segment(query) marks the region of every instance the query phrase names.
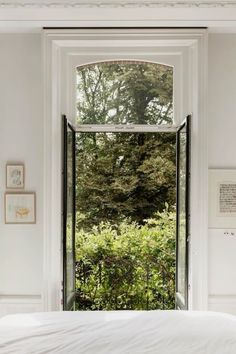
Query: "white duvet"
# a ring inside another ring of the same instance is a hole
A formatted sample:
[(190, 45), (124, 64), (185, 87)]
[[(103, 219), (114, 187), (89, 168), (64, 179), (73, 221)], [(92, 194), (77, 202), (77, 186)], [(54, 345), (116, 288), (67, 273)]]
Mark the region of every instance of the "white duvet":
[(0, 319), (0, 354), (12, 353), (19, 354), (45, 354), (49, 353), (64, 354), (76, 353), (83, 354), (156, 354), (236, 354), (236, 317), (230, 315), (208, 312), (159, 311), (116, 311), (112, 312), (55, 312), (15, 315), (10, 315)]

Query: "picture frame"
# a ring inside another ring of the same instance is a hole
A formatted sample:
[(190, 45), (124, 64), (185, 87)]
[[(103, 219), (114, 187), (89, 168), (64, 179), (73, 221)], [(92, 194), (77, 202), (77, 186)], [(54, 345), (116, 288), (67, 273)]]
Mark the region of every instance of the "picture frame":
[(36, 192), (5, 192), (5, 224), (36, 224)]
[(209, 172), (209, 228), (236, 228), (236, 169), (210, 169)]
[(25, 169), (24, 164), (14, 164), (8, 163), (10, 164), (6, 164), (6, 188), (9, 189), (24, 189), (25, 181)]

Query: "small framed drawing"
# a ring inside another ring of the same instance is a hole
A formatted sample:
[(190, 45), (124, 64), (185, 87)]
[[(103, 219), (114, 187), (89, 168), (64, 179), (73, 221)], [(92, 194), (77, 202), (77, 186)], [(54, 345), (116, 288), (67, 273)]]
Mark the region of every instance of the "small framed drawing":
[(13, 189), (23, 189), (24, 187), (24, 165), (22, 164), (7, 164), (6, 167), (6, 188)]
[(33, 192), (24, 193), (10, 192), (5, 192), (5, 224), (32, 224), (36, 223), (36, 194)]
[(209, 228), (236, 228), (236, 170), (212, 169), (209, 172)]

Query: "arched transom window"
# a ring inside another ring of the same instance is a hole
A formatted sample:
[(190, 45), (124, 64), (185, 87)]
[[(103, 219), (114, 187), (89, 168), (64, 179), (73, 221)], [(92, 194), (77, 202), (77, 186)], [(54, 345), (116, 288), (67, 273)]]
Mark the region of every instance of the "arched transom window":
[(89, 64), (77, 67), (77, 124), (139, 124), (160, 125), (164, 124), (173, 125), (173, 68), (169, 66), (161, 64), (141, 61), (121, 60)]

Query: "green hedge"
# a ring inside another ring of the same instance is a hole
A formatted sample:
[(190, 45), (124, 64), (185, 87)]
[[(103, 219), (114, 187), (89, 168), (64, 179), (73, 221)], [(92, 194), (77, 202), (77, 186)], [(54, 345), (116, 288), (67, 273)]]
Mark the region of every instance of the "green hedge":
[(156, 213), (154, 218), (146, 220), (144, 225), (139, 225), (126, 219), (118, 225), (113, 225), (109, 223), (102, 223), (97, 227), (93, 227), (90, 232), (82, 230), (78, 231), (76, 237), (76, 284), (77, 290), (76, 305), (78, 310), (112, 310), (131, 309), (135, 310), (158, 309), (174, 309), (175, 277), (175, 213), (166, 210), (161, 213)]

